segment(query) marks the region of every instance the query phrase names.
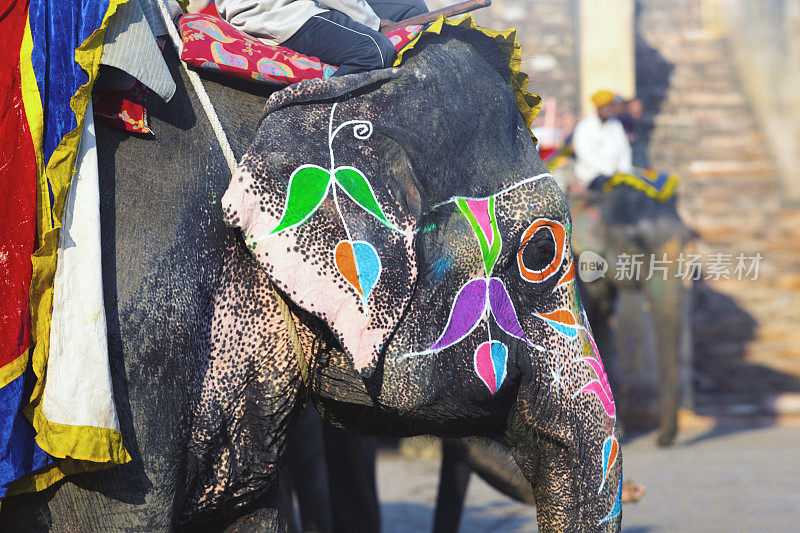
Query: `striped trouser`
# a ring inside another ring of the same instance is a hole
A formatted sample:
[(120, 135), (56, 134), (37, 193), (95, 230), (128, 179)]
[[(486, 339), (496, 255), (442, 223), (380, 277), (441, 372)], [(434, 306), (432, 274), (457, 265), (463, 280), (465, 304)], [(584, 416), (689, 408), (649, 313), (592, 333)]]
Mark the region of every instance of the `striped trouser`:
[[(313, 16), (291, 37), (281, 45), (303, 54), (317, 57), (324, 62), (339, 67), (334, 76), (388, 67), (392, 65), (396, 53), (393, 45), (387, 37), (379, 32), (355, 21), (338, 11), (330, 10)], [(395, 1), (378, 0), (369, 3), (379, 18), (395, 21), (402, 20), (427, 11), (423, 0), (399, 0)]]

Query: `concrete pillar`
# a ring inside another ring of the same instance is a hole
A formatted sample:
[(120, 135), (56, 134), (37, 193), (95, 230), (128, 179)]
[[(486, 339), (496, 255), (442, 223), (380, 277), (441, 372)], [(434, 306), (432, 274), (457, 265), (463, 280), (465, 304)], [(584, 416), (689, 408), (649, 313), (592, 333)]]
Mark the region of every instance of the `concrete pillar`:
[(782, 178), (787, 201), (800, 205), (800, 154), (797, 149), (800, 144), (800, 82), (800, 24), (800, 0), (785, 0), (784, 29), (787, 46), (787, 55), (785, 65), (783, 89), (783, 106), (786, 113), (786, 136), (789, 140), (787, 148), (793, 156), (784, 161), (782, 171)]
[(579, 0), (579, 42), (581, 101), (582, 110), (585, 115), (591, 110), (590, 95), (600, 89), (612, 90), (626, 98), (635, 96), (635, 53), (634, 0)]

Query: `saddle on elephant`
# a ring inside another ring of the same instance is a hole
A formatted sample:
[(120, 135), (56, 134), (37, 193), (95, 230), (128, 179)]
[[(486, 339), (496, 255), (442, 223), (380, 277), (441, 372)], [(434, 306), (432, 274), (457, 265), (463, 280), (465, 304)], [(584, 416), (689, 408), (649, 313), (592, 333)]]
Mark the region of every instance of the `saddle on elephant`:
[[(214, 13), (202, 12), (182, 16), (178, 22), (183, 43), (181, 59), (188, 64), (203, 70), (220, 73), (231, 77), (280, 86), (311, 79), (327, 79), (335, 73), (338, 67), (321, 61), (316, 57), (311, 57), (294, 51), (284, 46), (269, 45), (237, 29)], [(422, 26), (415, 25), (398, 29), (387, 35), (398, 52), (419, 36)]]

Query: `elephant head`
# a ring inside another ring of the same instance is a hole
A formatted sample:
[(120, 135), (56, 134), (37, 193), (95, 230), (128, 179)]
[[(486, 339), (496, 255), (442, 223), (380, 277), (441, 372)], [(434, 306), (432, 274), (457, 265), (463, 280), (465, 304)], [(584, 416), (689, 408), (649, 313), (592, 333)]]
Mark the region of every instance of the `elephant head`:
[(508, 68), (509, 60), (491, 40), (477, 32), (448, 29), (418, 45), (402, 67), (291, 86), (271, 97), (254, 143), (242, 161), (222, 202), (228, 222), (241, 228), (246, 243), (268, 277), (297, 305), (325, 324), (344, 352), (346, 369), (369, 390), (375, 410), (393, 417), (400, 432), (434, 433), (447, 436), (486, 435), (508, 445), (534, 488), (543, 529), (617, 529), (620, 517), (621, 457), (617, 440), (613, 397), (574, 283), (575, 271), (570, 243), (571, 225), (567, 202), (539, 158), (514, 94), (517, 78)]

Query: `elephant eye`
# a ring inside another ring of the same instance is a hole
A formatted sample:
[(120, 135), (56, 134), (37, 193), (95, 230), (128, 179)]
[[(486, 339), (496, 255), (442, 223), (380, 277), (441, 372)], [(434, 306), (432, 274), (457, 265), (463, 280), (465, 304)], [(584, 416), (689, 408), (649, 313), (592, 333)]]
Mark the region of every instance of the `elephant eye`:
[(540, 228), (534, 234), (523, 246), (522, 253), (522, 263), (526, 269), (534, 271), (542, 271), (551, 263), (555, 253), (556, 245), (551, 231), (544, 228)]
[(562, 261), (565, 246), (566, 234), (564, 226), (555, 221), (547, 219), (537, 219), (524, 232), (517, 255), (517, 261), (521, 276), (529, 282), (538, 283), (544, 281), (557, 272)]

